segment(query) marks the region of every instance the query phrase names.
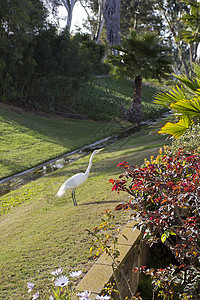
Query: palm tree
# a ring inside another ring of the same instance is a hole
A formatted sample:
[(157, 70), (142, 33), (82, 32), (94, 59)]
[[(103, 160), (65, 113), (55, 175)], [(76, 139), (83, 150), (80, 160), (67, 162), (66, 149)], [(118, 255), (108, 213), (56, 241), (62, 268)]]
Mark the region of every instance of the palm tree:
[(174, 115), (179, 121), (175, 123), (169, 122), (168, 121), (162, 129), (158, 132), (164, 134), (169, 134), (176, 138), (178, 138), (185, 133), (187, 129), (191, 127), (191, 125), (196, 123), (200, 123), (200, 66), (194, 63), (193, 68), (194, 77), (190, 78), (184, 75), (179, 76), (174, 74), (173, 75), (181, 84), (181, 86), (178, 85), (173, 89), (166, 93), (160, 93), (155, 96), (155, 103), (156, 103), (164, 107), (168, 107), (173, 111)]
[(142, 108), (141, 104), (142, 98), (142, 78), (155, 78), (160, 80), (161, 78), (165, 77), (167, 73), (171, 72), (171, 56), (168, 54), (169, 48), (164, 45), (155, 33), (150, 32), (141, 34), (136, 33), (136, 31), (131, 31), (129, 35), (125, 37), (122, 37), (122, 46), (113, 46), (111, 47), (118, 51), (118, 56), (110, 55), (108, 60), (112, 66), (112, 74), (118, 77), (134, 78), (134, 82), (135, 84), (134, 88), (133, 101), (129, 110), (127, 110), (122, 104), (122, 112), (125, 119), (133, 123), (139, 124), (141, 122), (142, 114)]

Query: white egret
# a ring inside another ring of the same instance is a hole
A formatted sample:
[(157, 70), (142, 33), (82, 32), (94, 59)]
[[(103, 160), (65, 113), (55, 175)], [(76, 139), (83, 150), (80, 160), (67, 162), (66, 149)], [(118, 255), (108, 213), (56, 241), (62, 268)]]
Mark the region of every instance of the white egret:
[(94, 155), (103, 150), (105, 148), (101, 148), (101, 149), (96, 150), (95, 149), (91, 155), (88, 166), (85, 172), (86, 173), (78, 173), (74, 175), (65, 181), (60, 188), (56, 195), (58, 197), (62, 197), (67, 189), (73, 189), (72, 192), (72, 197), (74, 205), (75, 206), (77, 206), (77, 204), (75, 196), (75, 188), (82, 184), (87, 178), (89, 174), (92, 164), (92, 162)]

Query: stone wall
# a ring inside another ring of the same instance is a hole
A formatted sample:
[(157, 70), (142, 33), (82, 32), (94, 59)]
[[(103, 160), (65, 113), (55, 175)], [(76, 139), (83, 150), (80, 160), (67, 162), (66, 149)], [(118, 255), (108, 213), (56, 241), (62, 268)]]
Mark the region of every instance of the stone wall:
[[(123, 275), (124, 274), (128, 280), (131, 287), (132, 292), (135, 293), (136, 292), (139, 280), (139, 273), (132, 272), (133, 268), (144, 265), (147, 257), (148, 251), (148, 247), (141, 240), (141, 232), (137, 229), (133, 230), (133, 226), (137, 223), (134, 221), (127, 223), (120, 233), (118, 237), (118, 249), (121, 255), (116, 259), (119, 261), (119, 265), (122, 272), (115, 272), (120, 288), (122, 298), (124, 299), (128, 296), (130, 300), (130, 292)], [(112, 259), (105, 253), (103, 253), (80, 282), (77, 287), (78, 292), (88, 290), (86, 291), (91, 291), (90, 299), (95, 299), (97, 295), (101, 294), (106, 284), (114, 281), (113, 271), (112, 264)], [(116, 299), (120, 297), (115, 296)]]

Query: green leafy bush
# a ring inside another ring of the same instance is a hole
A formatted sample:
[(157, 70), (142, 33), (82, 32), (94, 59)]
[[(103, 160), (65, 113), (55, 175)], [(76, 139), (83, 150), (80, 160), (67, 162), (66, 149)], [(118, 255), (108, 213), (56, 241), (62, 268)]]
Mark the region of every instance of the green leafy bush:
[(102, 63), (102, 59), (105, 49), (103, 45), (97, 45), (89, 39), (87, 35), (79, 35), (72, 37), (66, 29), (60, 33), (57, 32), (57, 28), (51, 25), (46, 23), (46, 11), (41, 1), (37, 0), (28, 2), (23, 0), (19, 3), (15, 1), (5, 2), (2, 8), (2, 13), (0, 17), (0, 36), (1, 40), (0, 51), (1, 55), (0, 66), (0, 101), (15, 104), (15, 105), (49, 109), (68, 109), (73, 107), (76, 96), (81, 86), (86, 83), (89, 77), (93, 74), (100, 74), (108, 71), (106, 66)]
[(92, 73), (95, 75), (106, 75), (108, 74), (110, 70), (110, 66), (102, 61), (104, 61), (104, 59), (106, 51), (106, 45), (102, 44), (98, 44), (93, 40), (91, 40), (91, 38), (89, 34), (84, 34), (77, 33), (74, 38), (75, 39), (78, 41), (79, 41), (81, 49), (83, 49), (87, 51), (90, 62), (92, 65)]
[(83, 82), (87, 81), (92, 72), (93, 65), (90, 61), (87, 49), (82, 49), (78, 40), (70, 37), (68, 31), (64, 31), (59, 36), (56, 32), (55, 28), (50, 28), (41, 31), (39, 35), (35, 37), (34, 58), (36, 62), (35, 75), (30, 84), (27, 98), (31, 105), (31, 103), (35, 106), (46, 107), (52, 109), (61, 109), (64, 107), (71, 107), (72, 103), (73, 97), (80, 88)]
[[(146, 160), (143, 166), (139, 167), (134, 167), (126, 162), (119, 163), (118, 166), (124, 168), (125, 172), (116, 180), (111, 179), (110, 181), (113, 185), (112, 189), (118, 192), (123, 191), (127, 193), (131, 196), (131, 200), (126, 204), (120, 204), (116, 209), (129, 208), (133, 208), (133, 215), (138, 221), (138, 227), (143, 230), (143, 238), (150, 246), (161, 241), (172, 253), (179, 263), (179, 266), (171, 265), (161, 271), (157, 270), (146, 270), (146, 273), (154, 278), (154, 283), (159, 291), (159, 295), (164, 299), (176, 299), (177, 295), (181, 299), (186, 299), (185, 295), (191, 296), (194, 300), (200, 292), (200, 286), (199, 282), (200, 276), (200, 213), (199, 209), (200, 205), (200, 157), (196, 152), (185, 150), (181, 148), (176, 152), (172, 153), (168, 147), (163, 154), (161, 150), (156, 159), (152, 157), (150, 161)], [(169, 298), (167, 296), (170, 289)], [(158, 284), (159, 280), (160, 286)]]

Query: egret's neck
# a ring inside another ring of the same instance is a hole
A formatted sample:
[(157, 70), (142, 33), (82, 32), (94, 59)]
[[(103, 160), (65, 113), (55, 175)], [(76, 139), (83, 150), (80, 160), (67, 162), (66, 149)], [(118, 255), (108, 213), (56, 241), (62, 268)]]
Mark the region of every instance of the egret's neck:
[(95, 154), (96, 153), (92, 153), (91, 158), (90, 156), (89, 164), (85, 172), (85, 176), (86, 174), (88, 176), (92, 165), (92, 161)]

